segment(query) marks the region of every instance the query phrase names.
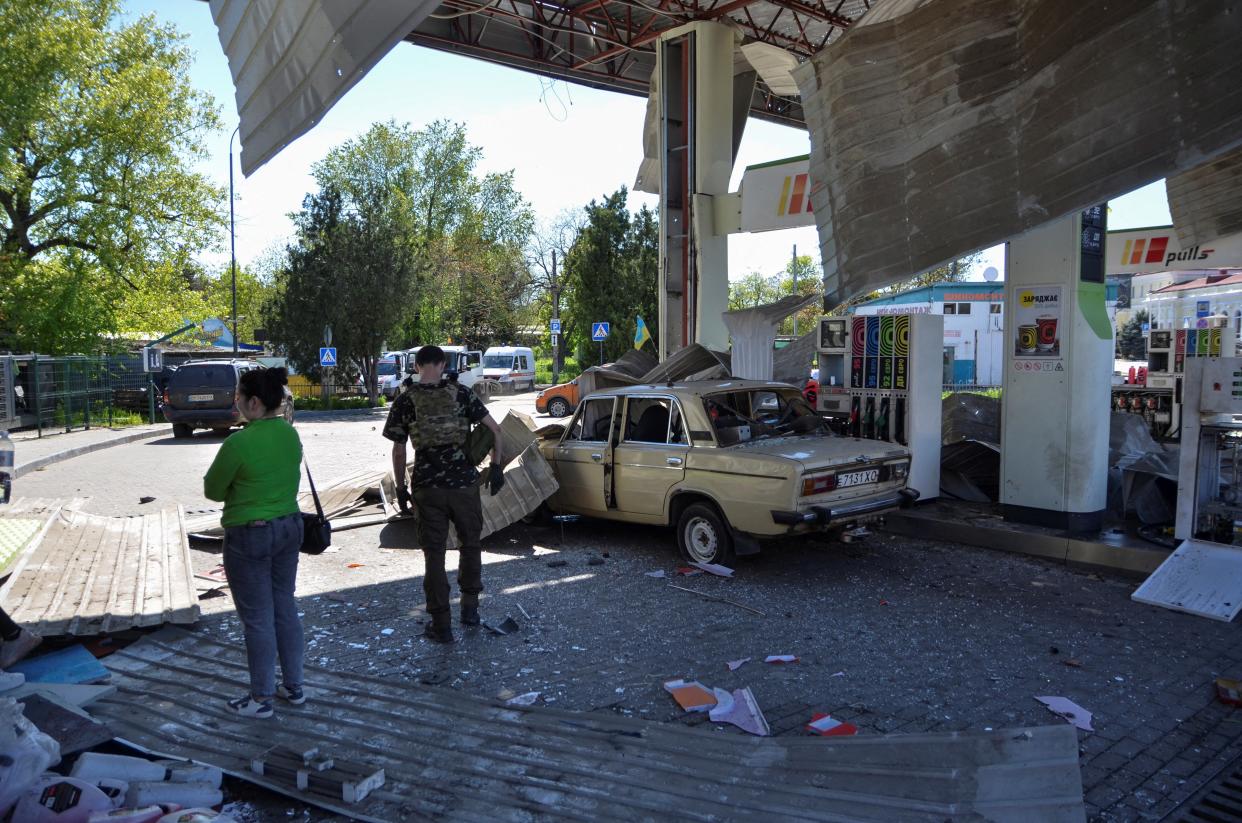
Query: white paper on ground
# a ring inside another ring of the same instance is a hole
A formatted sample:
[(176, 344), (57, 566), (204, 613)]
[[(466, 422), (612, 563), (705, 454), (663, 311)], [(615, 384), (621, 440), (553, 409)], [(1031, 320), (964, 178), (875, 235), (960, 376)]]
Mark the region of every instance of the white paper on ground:
[(1089, 711), (1065, 697), (1053, 696), (1036, 696), (1036, 700), (1044, 704), (1049, 710), (1065, 719), (1078, 728), (1085, 731), (1095, 731), (1091, 725), (1093, 714)]
[(729, 723), (757, 736), (770, 736), (770, 728), (749, 686), (735, 691), (731, 693), (720, 689), (714, 689), (718, 701), (717, 706), (709, 711), (709, 719), (715, 722)]

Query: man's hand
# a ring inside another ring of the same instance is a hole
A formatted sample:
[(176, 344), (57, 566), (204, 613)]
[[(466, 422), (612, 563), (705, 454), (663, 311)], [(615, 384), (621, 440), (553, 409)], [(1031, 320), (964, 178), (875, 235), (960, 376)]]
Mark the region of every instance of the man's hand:
[(497, 465), (491, 465), (489, 472), (489, 477), (488, 482), (490, 490), (490, 495), (495, 496), (501, 489), (505, 483), (502, 466)]
[(407, 514), (411, 513), (411, 507), (412, 497), (407, 487), (403, 484), (398, 486), (396, 491), (398, 504), (401, 512)]

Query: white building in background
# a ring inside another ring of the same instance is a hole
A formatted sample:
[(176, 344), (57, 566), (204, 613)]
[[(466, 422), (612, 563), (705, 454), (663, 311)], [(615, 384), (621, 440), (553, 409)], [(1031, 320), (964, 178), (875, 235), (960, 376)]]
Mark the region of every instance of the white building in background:
[(1003, 381), (1004, 352), (1003, 311), (1004, 296), (1003, 282), (956, 282), (935, 284), (880, 298), (857, 306), (853, 313), (861, 316), (923, 313), (944, 314), (943, 384), (1001, 386)]
[(1136, 289), (1132, 308), (1147, 311), (1154, 328), (1194, 328), (1207, 325), (1206, 320), (1209, 316), (1222, 315), (1228, 317), (1235, 334), (1242, 336), (1242, 268), (1223, 268), (1218, 270), (1189, 272), (1173, 272), (1135, 277), (1132, 282), (1137, 290), (1140, 280), (1152, 279), (1141, 299)]

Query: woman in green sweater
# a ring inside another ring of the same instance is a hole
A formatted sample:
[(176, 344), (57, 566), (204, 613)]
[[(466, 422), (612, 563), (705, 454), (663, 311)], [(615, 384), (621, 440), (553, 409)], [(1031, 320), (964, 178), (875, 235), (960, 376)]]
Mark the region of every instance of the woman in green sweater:
[[(277, 696), (297, 706), (305, 702), (303, 683), (304, 638), (294, 594), (303, 527), (297, 499), (303, 446), (294, 428), (280, 416), (287, 376), (285, 368), (247, 371), (239, 380), (235, 401), (249, 423), (226, 439), (203, 480), (206, 498), (224, 502), (222, 524), (225, 528), (224, 565), (230, 589), (243, 626), (251, 684), (249, 695), (228, 701), (228, 707), (244, 717), (267, 718), (273, 715), (273, 699)], [(275, 665), (278, 656), (283, 682), (276, 686)]]

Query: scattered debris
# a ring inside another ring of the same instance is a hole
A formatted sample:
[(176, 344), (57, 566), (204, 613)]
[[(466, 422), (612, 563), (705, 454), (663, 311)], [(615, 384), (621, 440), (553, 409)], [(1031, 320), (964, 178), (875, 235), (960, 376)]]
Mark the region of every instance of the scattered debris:
[(385, 628), (380, 631), (380, 635), (389, 636), (393, 634), (395, 630), (391, 628)]
[(769, 655), (764, 659), (764, 663), (771, 664), (789, 664), (799, 662), (800, 658), (795, 655), (783, 654), (785, 655)]
[(726, 664), (729, 671), (735, 671), (743, 665), (751, 660), (753, 658), (748, 657), (737, 660), (729, 661)]
[(871, 532), (867, 529), (863, 527), (859, 527), (854, 529), (846, 531), (841, 534), (841, 538), (842, 542), (847, 543), (855, 542), (866, 538), (870, 536)]
[(1050, 654), (1054, 655), (1058, 655), (1059, 653), (1059, 648), (1055, 646), (1051, 646), (1049, 650)]
[(723, 722), (732, 724), (751, 734), (759, 736), (770, 736), (770, 728), (749, 686), (730, 692), (716, 688), (715, 693), (717, 705), (709, 711), (709, 718), (714, 722)]
[(227, 577), (224, 565), (220, 564), (205, 572), (197, 573), (194, 576), (198, 578), (210, 580), (216, 582), (227, 582)]
[(713, 692), (696, 681), (687, 682), (683, 678), (664, 682), (663, 687), (677, 702), (684, 711), (691, 712), (704, 712), (717, 705), (717, 698)]
[(1081, 668), (1083, 664), (1080, 660), (1073, 658), (1069, 658), (1062, 661), (1065, 666), (1076, 668)]
[(838, 677), (842, 677), (846, 676), (846, 671), (838, 671), (833, 674), (829, 677), (835, 678)]
[(667, 576), (664, 570), (656, 570), (654, 571), (645, 572), (645, 576), (659, 579), (663, 579)]
[(139, 504), (144, 505), (155, 501), (157, 499), (153, 496), (141, 496), (139, 499)]
[(824, 713), (814, 713), (810, 722), (806, 725), (806, 729), (811, 732), (823, 736), (851, 736), (857, 734), (859, 728), (847, 722), (836, 720)]
[(754, 608), (730, 599), (695, 590), (682, 587), (672, 584), (668, 584), (670, 588), (695, 594), (706, 599), (731, 605), (738, 607), (762, 617), (767, 615), (763, 612)]
[(516, 603), (517, 607), (528, 621), (533, 620), (530, 614), (524, 609), (520, 603)]
[(338, 798), (348, 804), (358, 803), (385, 784), (385, 771), (359, 762), (341, 760), (320, 753), (316, 746), (299, 750), (278, 744), (250, 762), (251, 771), (287, 785), (292, 784), (300, 791)]
[(362, 563), (349, 563), (346, 567), (351, 569), (360, 568), (366, 565)]
[(515, 706), (531, 706), (537, 701), (541, 694), (539, 691), (532, 691), (513, 697), (506, 701), (506, 705)]
[(696, 562), (692, 562), (690, 565), (695, 568), (716, 576), (731, 578), (734, 573), (733, 569), (722, 565), (716, 564)]
[(492, 625), (484, 622), (482, 625), (494, 634), (503, 636), (511, 634), (520, 630), (519, 624), (510, 616), (506, 616), (505, 620), (498, 625)]
[(111, 676), (108, 670), (88, 651), (81, 645), (75, 645), (33, 658), (28, 658), (10, 666), (8, 671), (21, 673), (25, 675), (27, 683), (52, 683), (85, 684), (107, 682)]
[(564, 567), (568, 565), (568, 561), (561, 559), (549, 561), (546, 565), (550, 568), (555, 568)]
[(1242, 681), (1223, 677), (1215, 679), (1215, 686), (1217, 699), (1222, 703), (1233, 706), (1242, 706)]
[(885, 599), (881, 599), (878, 605), (882, 606), (886, 606), (891, 605), (888, 603), (890, 602)]
[(1037, 696), (1036, 700), (1042, 703), (1055, 714), (1065, 719), (1078, 728), (1085, 731), (1095, 731), (1091, 725), (1092, 713), (1065, 697), (1053, 696), (1047, 696), (1043, 697)]
[(674, 572), (680, 576), (695, 576), (703, 573), (703, 570), (690, 567), (677, 567)]

